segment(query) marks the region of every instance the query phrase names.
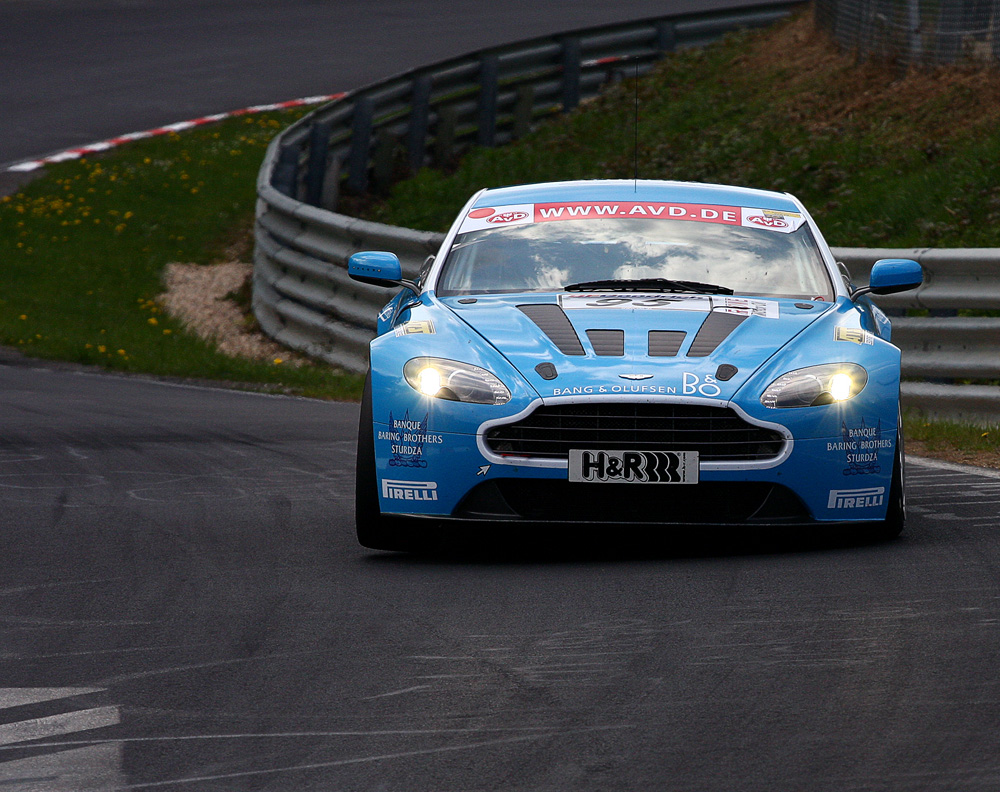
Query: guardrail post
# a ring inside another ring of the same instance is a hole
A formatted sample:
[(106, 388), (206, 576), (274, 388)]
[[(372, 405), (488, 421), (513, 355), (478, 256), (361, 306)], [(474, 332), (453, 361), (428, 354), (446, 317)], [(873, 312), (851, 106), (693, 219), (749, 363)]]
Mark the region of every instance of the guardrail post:
[(389, 129), (383, 128), (376, 133), (374, 148), (372, 156), (372, 177), (373, 187), (376, 192), (386, 192), (392, 183), (395, 169), (396, 154), (399, 150), (399, 140)]
[(479, 78), (480, 88), (477, 118), (478, 126), (477, 142), (481, 146), (490, 147), (495, 146), (497, 113), (497, 101), (499, 74), (499, 58), (495, 55), (484, 55), (480, 62), (480, 71)]
[(435, 128), (434, 162), (437, 167), (447, 166), (453, 160), (458, 118), (458, 110), (455, 106), (449, 105), (438, 108), (437, 121)]
[(512, 137), (517, 140), (530, 132), (533, 115), (535, 86), (528, 84), (519, 86), (517, 90), (517, 98), (513, 113)]
[(346, 185), (351, 192), (362, 193), (368, 188), (368, 172), (374, 116), (374, 103), (369, 97), (360, 97), (355, 101), (352, 128), (351, 145), (348, 161), (348, 172)]
[(407, 147), (410, 169), (414, 171), (418, 170), (423, 166), (426, 149), (429, 119), (430, 99), (433, 81), (429, 75), (425, 75), (416, 78), (413, 82), (413, 88), (407, 135)]
[(335, 155), (332, 159), (328, 167), (324, 180), (320, 207), (332, 210), (336, 208), (339, 199), (341, 170), (341, 157)]
[(281, 146), (278, 161), (273, 171), (272, 186), (281, 193), (297, 200), (297, 181), (299, 161), (299, 152), (296, 146)]
[(662, 52), (673, 52), (676, 48), (676, 30), (675, 25), (672, 21), (664, 20), (657, 23), (657, 49)]
[(309, 153), (306, 176), (306, 189), (305, 202), (314, 206), (321, 206), (324, 180), (326, 175), (329, 140), (332, 128), (332, 122), (325, 122), (312, 125), (310, 133)]
[(563, 50), (563, 111), (568, 112), (574, 109), (579, 105), (580, 99), (581, 56), (582, 49), (580, 39), (576, 37), (569, 37), (562, 40)]

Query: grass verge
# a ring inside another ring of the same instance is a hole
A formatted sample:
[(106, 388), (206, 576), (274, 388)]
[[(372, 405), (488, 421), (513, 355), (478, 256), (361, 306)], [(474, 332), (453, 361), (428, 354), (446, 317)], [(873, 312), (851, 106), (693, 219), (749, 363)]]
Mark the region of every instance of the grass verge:
[(13, 195), (0, 198), (0, 257), (5, 271), (0, 299), (0, 342), (34, 357), (63, 360), (121, 371), (238, 383), (245, 387), (325, 398), (356, 399), (360, 394), (361, 380), (320, 362), (290, 368), (280, 356), (264, 362), (226, 356), (163, 313), (155, 298), (163, 291), (161, 272), (170, 261), (206, 264), (226, 258), (236, 230), (250, 227), (254, 210), (256, 177), (266, 145), (273, 135), (305, 111), (298, 110), (240, 117), (209, 127), (136, 142), (103, 157), (49, 165), (45, 174)]
[(916, 413), (905, 413), (904, 418), (904, 428), (907, 453), (938, 458), (953, 462), (1000, 469), (1000, 421), (989, 426), (936, 420), (931, 421)]
[[(902, 74), (885, 63), (858, 64), (815, 29), (810, 14), (764, 30), (734, 34), (717, 44), (671, 55), (639, 82), (638, 156), (640, 177), (713, 182), (793, 192), (807, 205), (832, 246), (969, 247), (1000, 245), (1000, 72), (961, 66)], [(452, 172), (425, 170), (397, 185), (387, 199), (366, 209), (369, 218), (420, 229), (443, 231), (471, 194), (481, 187), (575, 178), (632, 178), (635, 83), (630, 78), (567, 115), (550, 122), (511, 146), (472, 150)]]

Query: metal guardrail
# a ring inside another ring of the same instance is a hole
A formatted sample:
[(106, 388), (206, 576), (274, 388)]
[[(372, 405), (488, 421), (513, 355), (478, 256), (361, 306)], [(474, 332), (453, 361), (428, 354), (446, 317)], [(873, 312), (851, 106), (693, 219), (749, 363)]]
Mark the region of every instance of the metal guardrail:
[(903, 376), (911, 379), (924, 378), (933, 382), (903, 382), (903, 404), (933, 417), (994, 423), (1000, 422), (1000, 386), (946, 384), (955, 380), (1000, 380), (1000, 317), (958, 316), (958, 310), (995, 311), (1000, 309), (1000, 248), (952, 249), (865, 249), (833, 248), (834, 255), (854, 273), (859, 284), (866, 283), (868, 269), (875, 260), (883, 258), (910, 258), (920, 262), (924, 270), (924, 283), (916, 290), (876, 299), (881, 308), (894, 312), (910, 309), (928, 309), (929, 316), (893, 316), (893, 343), (901, 348)]
[[(377, 314), (391, 292), (348, 279), (347, 257), (362, 249), (388, 249), (399, 254), (405, 276), (415, 278), (427, 256), (436, 253), (444, 236), (360, 220), (333, 211), (341, 190), (365, 191), (390, 181), (395, 169), (447, 161), (464, 145), (498, 145), (520, 136), (538, 119), (573, 108), (621, 70), (637, 64), (641, 73), (666, 51), (703, 45), (733, 29), (768, 24), (786, 15), (793, 6), (785, 3), (730, 12), (670, 17), (537, 39), (457, 58), (401, 75), (348, 95), (304, 117), (272, 141), (259, 174), (253, 300), (255, 314), (265, 332), (286, 345), (353, 372), (365, 372)], [(936, 416), (997, 422), (1000, 417), (1000, 387), (946, 385), (939, 380), (1000, 378), (1000, 318), (957, 317), (957, 309), (1000, 310), (1000, 249), (941, 250), (839, 249), (833, 251), (864, 283), (869, 266), (878, 258), (914, 258), (924, 266), (925, 282), (918, 290), (878, 299), (885, 309), (927, 308), (933, 315), (927, 318), (900, 316), (893, 319), (893, 341), (903, 349), (903, 376), (937, 379), (936, 383), (903, 383), (904, 403)]]
[(386, 291), (348, 280), (345, 263), (350, 254), (362, 249), (390, 249), (399, 254), (405, 275), (415, 278), (425, 258), (436, 251), (443, 237), (358, 220), (334, 213), (341, 191), (361, 193), (386, 187), (399, 172), (452, 162), (465, 146), (499, 146), (526, 133), (540, 119), (571, 110), (625, 73), (644, 73), (667, 52), (705, 45), (736, 29), (766, 26), (788, 15), (796, 3), (784, 1), (756, 7), (697, 14), (675, 15), (539, 38), (461, 56), (394, 77), (348, 94), (304, 117), (272, 140), (259, 174), (253, 300), (255, 314), (264, 331), (282, 343), (352, 371), (364, 371), (378, 308), (386, 301)]

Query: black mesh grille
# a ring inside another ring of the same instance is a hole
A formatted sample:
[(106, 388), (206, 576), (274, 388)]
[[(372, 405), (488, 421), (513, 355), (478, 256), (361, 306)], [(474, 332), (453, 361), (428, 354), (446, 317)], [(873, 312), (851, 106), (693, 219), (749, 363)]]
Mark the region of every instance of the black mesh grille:
[(786, 440), (776, 431), (748, 423), (729, 408), (663, 403), (597, 402), (541, 407), (516, 423), (493, 427), (486, 434), (487, 444), (495, 454), (550, 459), (568, 459), (570, 449), (618, 450), (683, 450), (699, 452), (701, 461), (750, 461), (774, 458), (782, 452)]
[(592, 484), (553, 479), (498, 479), (474, 487), (456, 509), (453, 516), (468, 519), (588, 523), (772, 524), (807, 523), (812, 517), (799, 498), (783, 486), (766, 482), (703, 482), (695, 485), (653, 486), (630, 484)]

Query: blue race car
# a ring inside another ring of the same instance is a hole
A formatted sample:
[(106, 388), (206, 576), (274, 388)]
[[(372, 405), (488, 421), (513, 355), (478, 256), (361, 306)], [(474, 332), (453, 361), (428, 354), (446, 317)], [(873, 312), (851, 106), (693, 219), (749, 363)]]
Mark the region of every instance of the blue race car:
[(350, 257), (349, 272), (357, 281), (404, 288), (380, 313), (362, 403), (357, 458), (356, 527), (362, 546), (385, 549), (418, 549), (447, 520), (475, 532), (476, 521), (577, 524), (861, 526), (884, 538), (899, 535), (905, 520), (902, 438), (899, 414), (900, 350), (890, 343), (890, 321), (867, 297), (915, 288), (923, 278), (917, 262), (894, 259), (875, 262), (868, 287), (855, 289), (802, 204), (789, 194), (705, 184), (631, 180), (551, 183), (483, 190), (469, 200), (416, 283), (403, 280), (398, 258), (390, 252), (363, 252)]

